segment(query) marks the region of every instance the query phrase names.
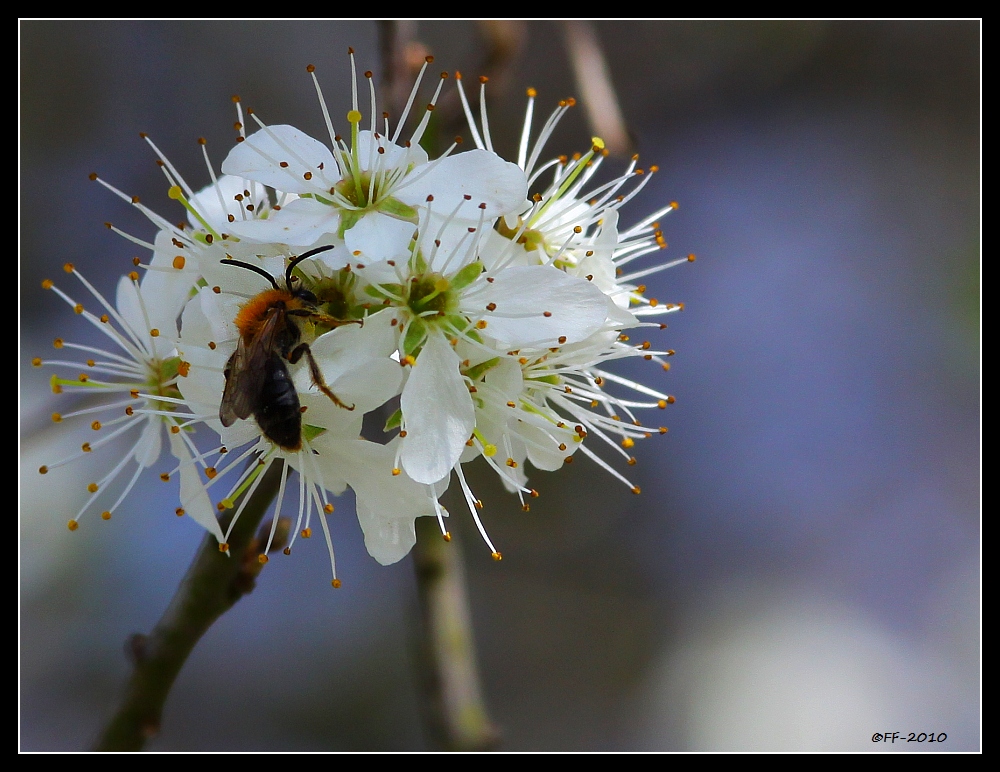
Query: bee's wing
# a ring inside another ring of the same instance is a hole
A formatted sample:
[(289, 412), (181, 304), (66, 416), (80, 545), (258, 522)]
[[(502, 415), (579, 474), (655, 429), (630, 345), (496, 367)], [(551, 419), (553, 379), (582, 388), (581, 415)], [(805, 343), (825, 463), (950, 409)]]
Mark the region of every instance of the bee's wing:
[(262, 389), (265, 384), (267, 360), (272, 356), (275, 334), (281, 328), (282, 311), (273, 307), (258, 332), (248, 344), (241, 335), (237, 348), (228, 361), (225, 370), (226, 383), (220, 406), (219, 416), (223, 426), (230, 426), (238, 419), (247, 419), (254, 413), (258, 406)]

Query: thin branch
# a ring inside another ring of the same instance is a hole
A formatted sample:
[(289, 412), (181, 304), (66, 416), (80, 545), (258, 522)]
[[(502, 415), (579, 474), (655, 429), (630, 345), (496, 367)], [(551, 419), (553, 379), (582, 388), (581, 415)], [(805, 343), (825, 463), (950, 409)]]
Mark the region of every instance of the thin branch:
[(423, 517), (416, 520), (417, 542), (413, 552), (422, 617), (422, 639), (423, 679), (426, 703), (426, 722), (434, 742), (440, 749), (454, 751), (479, 751), (495, 749), (499, 743), (499, 734), (489, 717), (482, 695), (463, 567), (458, 545), (443, 541), (435, 518)]
[(122, 703), (95, 744), (94, 749), (100, 751), (138, 751), (159, 731), (163, 709), (173, 683), (196, 644), (213, 623), (242, 597), (252, 591), (262, 566), (258, 559), (264, 543), (255, 533), (278, 489), (282, 464), (272, 464), (254, 495), (242, 513), (229, 538), (230, 555), (220, 553), (216, 540), (210, 534), (206, 536), (195, 558), (163, 616), (149, 636), (135, 635), (129, 641), (127, 647), (133, 658), (135, 666)]
[(632, 155), (632, 144), (618, 101), (606, 59), (592, 23), (588, 21), (569, 20), (561, 22), (578, 89), (593, 132), (605, 142), (605, 146), (612, 155), (623, 156)]

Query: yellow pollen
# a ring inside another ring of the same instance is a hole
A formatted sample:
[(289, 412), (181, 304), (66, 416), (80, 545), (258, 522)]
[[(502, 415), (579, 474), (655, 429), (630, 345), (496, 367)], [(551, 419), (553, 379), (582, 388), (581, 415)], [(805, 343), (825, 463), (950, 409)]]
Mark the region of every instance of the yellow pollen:
[(167, 192), (168, 197), (175, 200), (181, 199), (183, 195), (180, 187), (175, 185), (170, 187)]
[(303, 528), (300, 534), (302, 538), (310, 538), (311, 536), (311, 528)]
[(44, 279), (41, 284), (42, 288), (48, 290), (50, 289), (54, 286), (52, 281), (48, 279)]
[(160, 479), (165, 482), (169, 481), (170, 477), (169, 473), (164, 472), (159, 475)]
[(36, 357), (32, 359), (32, 364), (34, 367), (38, 367), (42, 365), (43, 360), (38, 357)]
[(158, 337), (160, 333), (158, 329), (154, 328), (150, 330), (150, 333), (151, 337)]
[(451, 536), (450, 532), (446, 531), (442, 536), (443, 540), (447, 542), (450, 542), (452, 537)]
[(667, 402), (664, 400), (658, 400), (657, 405), (660, 409), (664, 409), (666, 406)]
[(268, 558), (266, 554), (259, 554), (258, 557), (258, 562), (262, 565), (267, 563), (269, 559)]
[(517, 467), (517, 463), (513, 458), (509, 458), (506, 460), (506, 464), (508, 467), (515, 468)]
[(130, 395), (133, 399), (137, 399), (139, 396), (139, 390), (135, 389), (131, 390), (130, 391)]
[(82, 383), (86, 383), (89, 379), (89, 377), (85, 374), (81, 374), (78, 376), (78, 380)]
[(62, 421), (62, 418), (61, 414), (57, 413), (53, 413), (51, 417), (52, 421), (57, 423)]
[(208, 479), (214, 479), (217, 474), (216, 468), (212, 467), (207, 467), (203, 470), (205, 474)]
[(183, 377), (187, 377), (189, 375), (191, 364), (185, 361), (181, 361), (178, 365), (178, 374)]
[(693, 262), (696, 260), (696, 256), (694, 254), (690, 254), (686, 257), (689, 262)]
[(283, 550), (283, 554), (288, 555), (290, 555), (291, 549), (290, 551), (290, 547), (285, 547)]
[(108, 315), (106, 314), (102, 314), (99, 318), (102, 323), (108, 323), (109, 319)]
[(411, 355), (406, 355), (402, 360), (404, 364), (412, 366), (416, 363), (416, 358)]
[(476, 327), (479, 329), (484, 329), (488, 326), (486, 320), (480, 320), (476, 323)]
[(112, 516), (110, 511), (104, 511), (101, 516), (103, 520), (107, 520), (111, 519), (111, 515)]
[(394, 476), (398, 476), (401, 472), (402, 471), (398, 468), (393, 468), (392, 471), (392, 475)]
[(181, 255), (178, 255), (173, 258), (172, 265), (175, 269), (180, 270), (184, 268), (186, 262), (185, 257)]
[(67, 526), (70, 531), (73, 531), (77, 530), (79, 523), (75, 520), (68, 520)]
[(493, 551), (492, 556), (494, 560), (499, 562), (502, 558), (502, 554), (499, 552), (494, 552)]
[(91, 452), (92, 450), (91, 446), (89, 442), (84, 442), (81, 446), (81, 450), (84, 452)]
[(91, 425), (92, 430), (98, 430), (102, 427), (100, 421), (95, 420)]
[(334, 507), (331, 503), (326, 503), (324, 506), (324, 511), (326, 514), (330, 514), (334, 512)]
[(347, 113), (347, 120), (351, 123), (359, 123), (362, 119), (362, 114), (356, 110), (352, 110)]
[(127, 406), (125, 409), (125, 414), (129, 416), (131, 416), (134, 414), (134, 410), (131, 406)]
[(636, 486), (631, 489), (633, 494), (639, 495), (641, 493), (641, 489), (637, 486)]
[(220, 542), (218, 546), (219, 551), (222, 553), (228, 552), (229, 548), (229, 547), (228, 543), (224, 542)]
[(72, 273), (74, 270), (74, 266), (73, 264), (68, 262), (63, 265), (63, 270), (67, 273)]
[(339, 589), (341, 586), (341, 581), (338, 579), (333, 579), (331, 583), (331, 584), (334, 589)]
[(185, 510), (182, 508), (178, 507), (175, 511), (176, 516), (181, 517), (185, 514)]
[(176, 426), (177, 425), (172, 425), (170, 428), (170, 432), (173, 434), (178, 434), (180, 431), (180, 427)]
[(91, 483), (86, 486), (88, 487), (87, 488), (88, 492), (93, 493), (97, 492), (99, 486), (95, 483)]
[(38, 470), (40, 474), (47, 474), (48, 470), (48, 467), (44, 465), (41, 465)]
[(512, 401), (509, 401), (506, 403), (508, 407), (513, 408), (515, 408), (517, 404)]
[(625, 437), (621, 443), (622, 447), (627, 448), (632, 448), (635, 444), (633, 439), (629, 437)]
[(82, 314), (84, 309), (82, 304), (75, 304), (74, 309), (75, 313), (80, 314)]

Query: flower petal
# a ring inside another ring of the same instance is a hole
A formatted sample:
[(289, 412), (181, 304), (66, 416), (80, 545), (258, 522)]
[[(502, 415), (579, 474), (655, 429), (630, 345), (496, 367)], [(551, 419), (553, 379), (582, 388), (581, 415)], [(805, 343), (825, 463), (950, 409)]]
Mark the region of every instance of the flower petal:
[(223, 173), (257, 181), (281, 191), (302, 194), (324, 192), (339, 180), (339, 170), (332, 152), (322, 143), (290, 125), (273, 125), (261, 130), (248, 137), (232, 149), (222, 165)]
[[(610, 303), (605, 295), (587, 280), (571, 276), (553, 266), (510, 266), (494, 273), (492, 282), (482, 281), (462, 298), (462, 310), (471, 316), (484, 316), (487, 323), (485, 333), (497, 341), (502, 348), (548, 347), (579, 342), (603, 327), (608, 316)], [(495, 305), (494, 311), (486, 310)]]
[(426, 171), (414, 170), (393, 192), (399, 199), (414, 206), (425, 206), (427, 195), (433, 195), (435, 212), (450, 213), (468, 195), (472, 197), (459, 212), (458, 217), (477, 221), (480, 215), (479, 204), (486, 203), (484, 216), (489, 219), (522, 209), (527, 197), (527, 181), (523, 172), (517, 165), (506, 161), (489, 151), (479, 149), (452, 155), (437, 162)]
[(410, 477), (419, 482), (433, 484), (446, 477), (457, 462), (475, 426), (475, 412), (471, 396), (459, 370), (459, 359), (445, 337), (439, 333), (432, 333), (428, 337), (405, 386), (401, 398), (401, 407), (407, 436), (403, 440), (401, 462)]

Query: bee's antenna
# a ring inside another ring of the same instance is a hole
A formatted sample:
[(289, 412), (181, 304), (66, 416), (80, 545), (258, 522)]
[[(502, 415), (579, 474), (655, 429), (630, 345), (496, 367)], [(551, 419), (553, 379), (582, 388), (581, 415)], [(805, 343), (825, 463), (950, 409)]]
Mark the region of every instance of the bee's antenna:
[(224, 265), (234, 265), (248, 269), (261, 275), (268, 279), (274, 288), (275, 289), (280, 289), (277, 284), (273, 276), (268, 272), (257, 266), (234, 259), (228, 258), (219, 261)]
[(292, 273), (293, 268), (299, 263), (317, 254), (333, 249), (335, 245), (327, 245), (310, 250), (303, 254), (293, 259), (288, 265), (286, 271), (286, 285), (290, 290), (291, 285)]

